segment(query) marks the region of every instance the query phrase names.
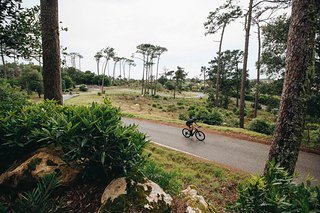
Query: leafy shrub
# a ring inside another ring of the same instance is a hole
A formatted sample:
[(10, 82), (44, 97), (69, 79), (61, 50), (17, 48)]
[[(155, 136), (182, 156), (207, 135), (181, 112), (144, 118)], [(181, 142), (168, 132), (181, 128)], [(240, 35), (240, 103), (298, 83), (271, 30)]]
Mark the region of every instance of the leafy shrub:
[(196, 118), (204, 123), (211, 125), (221, 125), (223, 122), (223, 116), (219, 111), (215, 110), (208, 110), (207, 108), (203, 107), (197, 107), (191, 106), (193, 107), (189, 107), (188, 114), (190, 118), (196, 117), (194, 118)]
[(63, 151), (65, 160), (91, 164), (95, 164), (101, 167), (109, 177), (121, 175), (134, 169), (143, 160), (142, 151), (146, 143), (145, 135), (137, 131), (135, 126), (131, 126), (125, 127), (121, 126), (120, 115), (119, 110), (113, 107), (107, 102), (101, 105), (93, 104), (89, 107), (85, 106), (58, 106), (51, 102), (28, 107), (23, 109), (21, 113), (9, 116), (1, 120), (0, 125), (0, 134), (4, 136), (0, 138), (0, 162), (5, 164), (6, 162), (14, 160), (17, 156), (24, 156), (34, 151), (38, 148), (50, 144), (54, 144), (61, 147)]
[(210, 125), (221, 125), (223, 122), (223, 117), (221, 113), (217, 111), (213, 110), (212, 112), (209, 112), (206, 118), (203, 118), (203, 122)]
[[(239, 115), (240, 111), (240, 109), (238, 108), (234, 108), (233, 111), (235, 115)], [(244, 110), (244, 116), (247, 116), (248, 112), (246, 108)]]
[(233, 127), (239, 127), (239, 119), (235, 118), (230, 118), (226, 120), (225, 119), (226, 126)]
[(27, 101), (27, 99), (26, 95), (21, 92), (16, 88), (11, 87), (10, 85), (3, 82), (1, 83), (0, 81), (0, 116), (4, 116), (10, 112), (20, 111), (22, 107), (29, 104)]
[(54, 189), (60, 186), (61, 184), (60, 180), (57, 178), (56, 173), (50, 173), (52, 174), (45, 175), (41, 178), (36, 187), (33, 191), (23, 193), (19, 199), (17, 207), (18, 207), (17, 212), (24, 212), (28, 213), (35, 212), (42, 213), (51, 212), (48, 210), (50, 210), (55, 206), (51, 201), (50, 197)]
[(297, 185), (292, 182), (292, 177), (281, 167), (273, 163), (269, 163), (269, 168), (267, 172), (264, 176), (254, 176), (244, 184), (239, 187), (239, 197), (237, 201), (228, 208), (233, 212), (308, 212), (319, 212), (320, 208), (320, 187), (311, 187), (307, 180), (307, 185), (301, 184)]
[(174, 82), (170, 81), (168, 81), (165, 83), (165, 87), (169, 90), (174, 90), (175, 89), (175, 85)]
[(200, 120), (202, 120), (202, 121), (208, 117), (209, 113), (209, 111), (204, 107), (198, 107), (197, 109), (196, 107), (195, 117)]
[(248, 129), (253, 131), (269, 135), (273, 134), (273, 133), (275, 126), (261, 119), (257, 119), (257, 118), (253, 120), (249, 123)]
[(182, 185), (179, 179), (179, 174), (175, 172), (167, 172), (165, 171), (154, 162), (150, 160), (147, 160), (140, 171), (149, 179), (155, 182), (156, 183), (168, 193), (172, 195), (177, 195), (181, 190), (182, 189)]
[(183, 106), (184, 104), (184, 102), (182, 101), (178, 101), (177, 104), (179, 106)]
[(79, 90), (83, 92), (89, 91), (88, 90), (88, 89), (87, 85), (83, 84), (81, 86), (80, 84)]

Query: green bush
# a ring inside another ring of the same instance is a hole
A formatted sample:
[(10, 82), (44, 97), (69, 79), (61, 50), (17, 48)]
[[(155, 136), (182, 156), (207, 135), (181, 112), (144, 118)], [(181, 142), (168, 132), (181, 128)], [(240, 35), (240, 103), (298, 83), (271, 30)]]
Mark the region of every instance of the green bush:
[(272, 135), (275, 127), (274, 125), (267, 122), (261, 119), (255, 118), (257, 119), (254, 119), (249, 123), (248, 128), (250, 130), (261, 133), (269, 135)]
[(190, 118), (196, 117), (194, 118), (196, 118), (204, 123), (211, 125), (221, 125), (223, 122), (223, 116), (219, 111), (215, 110), (208, 110), (207, 108), (203, 107), (197, 107), (191, 106), (193, 107), (189, 107), (188, 114)]
[[(235, 115), (239, 115), (240, 111), (240, 109), (238, 108), (233, 108), (233, 111)], [(247, 116), (248, 112), (246, 108), (244, 110), (244, 116)]]
[(14, 88), (4, 82), (0, 82), (0, 116), (4, 116), (10, 113), (11, 112), (20, 111), (22, 107), (29, 104), (27, 100), (27, 96), (21, 92), (16, 88)]
[(177, 104), (179, 106), (183, 106), (184, 104), (184, 102), (182, 101), (178, 101)]
[(283, 168), (270, 162), (268, 172), (263, 176), (254, 176), (244, 184), (239, 187), (239, 197), (237, 201), (229, 207), (229, 210), (233, 212), (250, 212), (254, 213), (265, 212), (320, 212), (320, 190), (318, 186), (314, 187), (310, 187), (310, 182), (307, 181), (307, 185), (301, 184), (297, 185), (292, 182), (292, 178)]
[(180, 192), (182, 188), (182, 184), (180, 180), (179, 179), (179, 174), (175, 172), (168, 172), (164, 171), (164, 169), (160, 167), (154, 162), (150, 160), (149, 160), (147, 161), (146, 161), (141, 170), (144, 175), (144, 176), (153, 181), (156, 183), (168, 193), (172, 195), (176, 195)]
[(87, 85), (83, 84), (81, 86), (80, 84), (79, 90), (83, 92), (89, 91), (88, 90), (88, 89)]
[(58, 106), (51, 102), (24, 108), (21, 113), (9, 116), (1, 120), (0, 125), (0, 134), (4, 136), (0, 138), (0, 162), (5, 164), (6, 162), (14, 160), (19, 156), (24, 156), (34, 151), (38, 148), (50, 144), (61, 147), (66, 161), (76, 161), (79, 163), (96, 165), (104, 170), (108, 177), (112, 177), (122, 175), (135, 169), (139, 163), (143, 160), (142, 153), (143, 149), (146, 144), (145, 135), (137, 131), (135, 126), (130, 125), (126, 127), (121, 126), (120, 115), (119, 110), (113, 107), (107, 102), (101, 105), (93, 104), (89, 107), (85, 106)]
[(211, 125), (221, 125), (223, 122), (223, 117), (221, 113), (217, 111), (213, 110), (213, 111), (208, 113), (207, 117), (202, 119), (204, 123)]

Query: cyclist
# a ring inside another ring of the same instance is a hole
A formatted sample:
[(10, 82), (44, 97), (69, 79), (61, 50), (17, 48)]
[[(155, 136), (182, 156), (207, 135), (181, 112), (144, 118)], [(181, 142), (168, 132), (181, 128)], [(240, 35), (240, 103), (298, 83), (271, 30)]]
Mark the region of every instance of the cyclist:
[(196, 124), (197, 118), (190, 118), (190, 119), (186, 121), (186, 125), (189, 129), (191, 137), (193, 134), (194, 124), (198, 126), (197, 122)]

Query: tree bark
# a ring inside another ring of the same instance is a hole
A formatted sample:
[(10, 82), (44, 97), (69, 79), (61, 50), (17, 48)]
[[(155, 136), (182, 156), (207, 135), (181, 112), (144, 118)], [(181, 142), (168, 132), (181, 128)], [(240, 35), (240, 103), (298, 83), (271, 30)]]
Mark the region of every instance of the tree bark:
[[(316, 4), (315, 5), (315, 0), (293, 0), (291, 21), (289, 30), (286, 61), (285, 78), (281, 99), (279, 113), (272, 145), (269, 154), (269, 161), (274, 160), (287, 170), (289, 174), (293, 174), (298, 157), (301, 140), (304, 127), (304, 117), (306, 94), (306, 78), (308, 71), (312, 66), (315, 35), (315, 21), (314, 17)], [(265, 168), (265, 172), (268, 169), (268, 163)]]
[(216, 95), (215, 101), (215, 105), (217, 106), (221, 105), (219, 103), (220, 84), (220, 77), (222, 68), (221, 63), (221, 52), (223, 39), (224, 33), (226, 26), (227, 23), (225, 22), (222, 29), (220, 41), (219, 45), (218, 56), (218, 63), (217, 70), (216, 87), (216, 92), (215, 97)]
[(61, 79), (60, 56), (59, 28), (58, 9), (58, 0), (40, 0), (41, 12), (41, 21), (42, 37), (43, 59), (44, 98), (45, 99), (56, 100), (58, 104), (63, 104), (62, 89)]
[(257, 22), (258, 36), (258, 54), (257, 67), (257, 71), (256, 88), (255, 95), (254, 112), (254, 118), (258, 117), (257, 116), (259, 96), (259, 92), (260, 78), (260, 65), (261, 49), (261, 35), (260, 26), (258, 22)]
[(157, 59), (157, 65), (156, 72), (155, 83), (154, 94), (153, 95), (155, 96), (157, 91), (158, 77), (158, 70), (159, 66), (160, 54)]
[(240, 109), (239, 113), (240, 123), (240, 128), (244, 128), (244, 117), (245, 97), (245, 87), (247, 71), (248, 50), (249, 46), (250, 30), (251, 26), (252, 12), (252, 8), (253, 0), (250, 0), (249, 4), (248, 15), (246, 19), (247, 19), (245, 23), (246, 23), (245, 30), (246, 28), (245, 40), (244, 57), (243, 64), (242, 77), (241, 81), (240, 100)]
[(4, 75), (5, 80), (7, 77), (6, 63), (4, 57), (3, 49), (2, 44), (0, 45), (1, 51), (0, 49), (1, 53), (1, 57), (3, 65)]

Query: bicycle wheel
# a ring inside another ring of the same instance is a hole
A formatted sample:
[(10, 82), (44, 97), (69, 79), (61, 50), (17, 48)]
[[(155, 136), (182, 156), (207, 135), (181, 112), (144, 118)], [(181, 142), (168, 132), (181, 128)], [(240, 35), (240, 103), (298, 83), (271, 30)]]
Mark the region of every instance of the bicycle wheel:
[(195, 134), (196, 138), (200, 141), (203, 141), (205, 138), (205, 134), (201, 131), (197, 131)]
[(183, 129), (182, 130), (182, 134), (187, 138), (189, 138), (191, 135), (189, 129), (185, 128)]

